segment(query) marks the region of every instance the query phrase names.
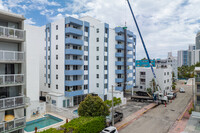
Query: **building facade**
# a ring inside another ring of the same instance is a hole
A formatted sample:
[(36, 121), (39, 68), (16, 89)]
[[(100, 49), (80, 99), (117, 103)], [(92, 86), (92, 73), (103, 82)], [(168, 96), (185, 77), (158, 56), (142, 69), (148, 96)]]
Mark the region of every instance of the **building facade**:
[(195, 67), (194, 74), (198, 76), (195, 78), (195, 82), (194, 97), (194, 107), (195, 111), (200, 112), (200, 67)]
[[(136, 67), (150, 67), (149, 63), (147, 59), (143, 60), (136, 60)], [(155, 67), (155, 60), (151, 60), (152, 66)]]
[(200, 31), (199, 31), (196, 36), (196, 50), (199, 50), (200, 48)]
[(0, 11), (0, 132), (22, 133), (26, 123), (25, 118), (24, 112), (25, 108), (26, 82), (26, 74), (25, 47), (24, 43), (25, 39), (24, 22), (25, 18), (21, 15), (19, 15), (3, 11)]
[[(107, 23), (103, 23), (91, 17), (84, 17), (80, 19), (76, 19), (71, 17), (67, 17), (42, 27), (43, 35), (40, 37), (44, 38), (42, 43), (40, 63), (41, 68), (40, 73), (40, 96), (46, 96), (46, 101), (59, 107), (68, 107), (78, 105), (82, 101), (83, 101), (87, 94), (96, 94), (106, 101), (107, 97), (108, 89), (110, 89), (113, 84), (116, 90), (122, 91), (125, 84), (126, 89), (134, 85), (135, 61), (135, 35), (126, 29), (126, 37), (124, 34), (124, 30), (121, 30), (122, 28), (111, 29)], [(116, 86), (118, 73), (123, 75), (126, 71), (125, 77), (121, 76), (122, 82)], [(128, 42), (124, 43), (124, 37), (125, 37)], [(120, 49), (116, 46), (120, 43)], [(123, 46), (127, 48), (125, 52)], [(123, 81), (127, 81), (126, 85)], [(126, 64), (123, 63), (125, 59)]]
[[(172, 82), (172, 67), (170, 66), (166, 66), (168, 67), (154, 67), (154, 71), (156, 75), (157, 79), (157, 83), (160, 87), (163, 92), (169, 91), (171, 90)], [(151, 88), (152, 90), (152, 81), (154, 78), (150, 67), (136, 67), (136, 86), (137, 86), (139, 90), (147, 91), (148, 88)]]

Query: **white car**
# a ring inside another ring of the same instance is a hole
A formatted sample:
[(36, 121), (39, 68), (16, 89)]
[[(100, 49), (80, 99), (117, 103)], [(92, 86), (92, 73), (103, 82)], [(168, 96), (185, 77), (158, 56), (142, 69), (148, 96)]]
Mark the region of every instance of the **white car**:
[(179, 91), (181, 93), (185, 93), (185, 92), (184, 88), (181, 87)]
[(118, 133), (117, 129), (115, 128), (117, 127), (111, 126), (110, 126), (106, 128), (101, 131), (101, 133)]

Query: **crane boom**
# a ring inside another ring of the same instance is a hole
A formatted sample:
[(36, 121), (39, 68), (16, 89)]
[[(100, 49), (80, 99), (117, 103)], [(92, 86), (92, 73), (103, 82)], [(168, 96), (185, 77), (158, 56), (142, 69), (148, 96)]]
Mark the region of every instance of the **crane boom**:
[(151, 68), (151, 70), (153, 74), (155, 81), (156, 83), (157, 81), (156, 74), (155, 74), (152, 63), (151, 62), (149, 55), (147, 50), (142, 36), (138, 25), (135, 17), (131, 6), (129, 0), (127, 0), (130, 10), (132, 15), (137, 29), (142, 43), (144, 49), (149, 63)]

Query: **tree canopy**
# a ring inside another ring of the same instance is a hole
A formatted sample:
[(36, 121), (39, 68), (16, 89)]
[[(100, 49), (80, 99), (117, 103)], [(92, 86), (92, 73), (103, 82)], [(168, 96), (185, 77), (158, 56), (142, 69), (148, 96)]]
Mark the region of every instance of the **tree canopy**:
[(78, 113), (79, 116), (105, 116), (109, 115), (110, 111), (109, 113), (109, 109), (108, 107), (99, 96), (86, 95), (88, 96), (79, 104)]
[[(113, 106), (119, 105), (122, 101), (121, 102), (121, 98), (118, 98), (114, 97), (113, 100)], [(112, 106), (112, 100), (107, 100), (103, 102), (106, 104), (110, 109)]]

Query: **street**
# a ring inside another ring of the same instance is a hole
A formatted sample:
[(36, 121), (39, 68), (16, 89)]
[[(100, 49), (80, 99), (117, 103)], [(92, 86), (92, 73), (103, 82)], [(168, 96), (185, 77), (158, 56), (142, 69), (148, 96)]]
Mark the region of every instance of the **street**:
[(180, 81), (177, 84), (177, 88), (183, 87), (184, 88), (186, 92), (184, 93), (177, 93), (177, 98), (170, 103), (167, 104), (167, 107), (164, 106), (166, 105), (160, 105), (150, 110), (144, 114), (137, 120), (132, 123), (120, 131), (120, 133), (128, 133), (132, 132), (137, 133), (166, 133), (168, 132), (170, 128), (176, 120), (182, 113), (186, 107), (188, 103), (191, 98), (192, 94), (192, 86), (188, 86), (181, 83), (184, 83)]

